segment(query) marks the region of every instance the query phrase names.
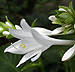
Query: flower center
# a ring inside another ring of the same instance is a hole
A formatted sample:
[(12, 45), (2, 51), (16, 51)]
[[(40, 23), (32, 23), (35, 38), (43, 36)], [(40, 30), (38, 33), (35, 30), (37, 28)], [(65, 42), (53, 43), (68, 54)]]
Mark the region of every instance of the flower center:
[(20, 47), (26, 48), (26, 45), (24, 44), (20, 44)]

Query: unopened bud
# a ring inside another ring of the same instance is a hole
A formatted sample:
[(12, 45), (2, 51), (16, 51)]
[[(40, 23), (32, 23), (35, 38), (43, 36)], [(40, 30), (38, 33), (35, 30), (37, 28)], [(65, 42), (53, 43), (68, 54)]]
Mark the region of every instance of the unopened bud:
[(66, 13), (66, 10), (62, 8), (57, 9), (60, 11), (65, 11)]
[(5, 22), (7, 26), (11, 27), (12, 29), (12, 25), (10, 23), (6, 22)]
[(57, 19), (56, 18), (53, 14), (52, 16), (49, 16), (49, 20), (53, 21)]
[(11, 34), (7, 31), (3, 31), (3, 35), (7, 36), (7, 35)]

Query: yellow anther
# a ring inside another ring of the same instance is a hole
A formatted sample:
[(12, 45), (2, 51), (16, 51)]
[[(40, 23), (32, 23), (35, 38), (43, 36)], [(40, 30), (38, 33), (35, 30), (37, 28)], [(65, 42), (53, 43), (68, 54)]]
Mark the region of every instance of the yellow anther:
[(20, 44), (20, 46), (26, 48), (26, 45), (24, 44)]

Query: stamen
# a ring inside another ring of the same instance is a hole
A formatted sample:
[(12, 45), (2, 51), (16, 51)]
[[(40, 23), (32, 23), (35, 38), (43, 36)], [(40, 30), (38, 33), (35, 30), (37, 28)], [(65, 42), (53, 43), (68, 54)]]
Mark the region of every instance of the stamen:
[(24, 44), (20, 44), (20, 46), (26, 48), (26, 45)]

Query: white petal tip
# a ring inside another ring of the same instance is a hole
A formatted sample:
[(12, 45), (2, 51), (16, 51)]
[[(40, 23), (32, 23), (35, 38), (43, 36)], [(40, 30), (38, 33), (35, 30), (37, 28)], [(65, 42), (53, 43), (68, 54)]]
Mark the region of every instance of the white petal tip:
[(20, 26), (19, 25), (15, 25), (15, 28), (21, 30), (22, 30)]
[(63, 56), (61, 61), (69, 61), (67, 60), (71, 59), (71, 57), (69, 58), (68, 56), (68, 58), (64, 56)]
[(64, 55), (61, 60), (62, 61), (66, 61), (70, 59), (71, 57)]
[(5, 53), (8, 51), (5, 49), (4, 52)]
[(34, 62), (34, 59), (31, 59), (32, 62)]
[(25, 19), (21, 19), (21, 21), (25, 21)]
[(65, 61), (68, 60), (63, 57), (61, 61)]
[(15, 67), (19, 67), (21, 65), (19, 64)]
[(20, 67), (18, 65), (15, 67)]
[(3, 52), (6, 53), (6, 51)]
[(67, 61), (73, 57), (71, 56), (64, 56), (66, 55), (63, 56), (61, 61)]
[(75, 54), (75, 45), (71, 48), (63, 55), (62, 60), (62, 61), (66, 61), (72, 58)]

